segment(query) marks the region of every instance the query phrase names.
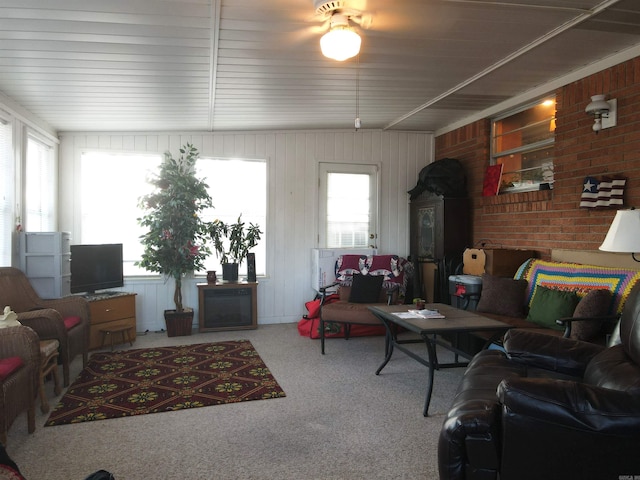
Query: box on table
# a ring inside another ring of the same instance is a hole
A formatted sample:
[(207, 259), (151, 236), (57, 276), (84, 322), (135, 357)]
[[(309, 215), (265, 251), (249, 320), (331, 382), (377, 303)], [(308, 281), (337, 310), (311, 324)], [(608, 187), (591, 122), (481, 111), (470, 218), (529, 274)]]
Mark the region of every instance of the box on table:
[(507, 277), (513, 277), (517, 270), (524, 262), (530, 258), (535, 258), (537, 253), (533, 250), (505, 249), (483, 249), (486, 255), (485, 268), (485, 272), (492, 275)]

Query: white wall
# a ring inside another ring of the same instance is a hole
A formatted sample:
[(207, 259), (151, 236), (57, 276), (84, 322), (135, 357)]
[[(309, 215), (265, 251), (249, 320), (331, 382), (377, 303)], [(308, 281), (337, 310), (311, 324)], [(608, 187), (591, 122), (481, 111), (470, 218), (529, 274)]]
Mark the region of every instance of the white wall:
[[(428, 133), (361, 130), (356, 131), (300, 131), (245, 133), (150, 134), (90, 133), (64, 133), (60, 135), (60, 206), (59, 229), (72, 232), (72, 238), (79, 239), (79, 223), (77, 197), (80, 153), (85, 149), (165, 153), (166, 149), (174, 153), (187, 142), (193, 143), (203, 156), (266, 158), (268, 162), (267, 251), (267, 277), (258, 279), (258, 324), (295, 322), (305, 313), (304, 302), (313, 298), (314, 292), (311, 287), (311, 249), (317, 247), (318, 225), (318, 163), (326, 162), (377, 164), (380, 168), (380, 222), (378, 247), (381, 253), (395, 253), (406, 256), (409, 248), (409, 233), (408, 190), (415, 185), (418, 172), (433, 159), (433, 135)], [(127, 281), (124, 290), (137, 293), (138, 331), (164, 329), (163, 309), (173, 308), (171, 286), (158, 279), (133, 279)], [(183, 287), (184, 303), (197, 309), (197, 289), (194, 284), (204, 279), (196, 279), (185, 283)], [(238, 182), (238, 195), (251, 195), (241, 187), (242, 179), (232, 179)], [(215, 188), (215, 180), (209, 184)]]

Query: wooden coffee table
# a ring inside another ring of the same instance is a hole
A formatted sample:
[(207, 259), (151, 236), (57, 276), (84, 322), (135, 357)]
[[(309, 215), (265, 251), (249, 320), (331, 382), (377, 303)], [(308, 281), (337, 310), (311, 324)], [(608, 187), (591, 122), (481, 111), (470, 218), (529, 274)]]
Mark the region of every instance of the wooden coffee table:
[[(426, 309), (437, 310), (446, 317), (441, 319), (409, 318), (400, 318), (393, 313), (407, 312), (415, 307), (411, 305), (372, 306), (368, 308), (384, 323), (387, 330), (387, 345), (385, 359), (376, 372), (377, 376), (391, 359), (395, 347), (430, 369), (423, 415), (427, 416), (433, 388), (434, 375), (435, 369), (467, 366), (468, 362), (457, 361), (459, 356), (470, 359), (469, 354), (457, 348), (454, 344), (442, 340), (437, 337), (446, 334), (466, 333), (484, 331), (492, 334), (483, 347), (485, 348), (511, 328), (508, 324), (488, 318), (474, 312), (455, 308), (445, 304), (427, 304)], [(436, 350), (437, 344), (455, 353), (455, 361), (450, 363), (441, 363), (437, 361)], [(409, 343), (423, 343), (427, 346), (427, 358), (425, 358), (402, 346)], [(416, 334), (420, 335), (420, 339), (397, 340), (398, 326)]]

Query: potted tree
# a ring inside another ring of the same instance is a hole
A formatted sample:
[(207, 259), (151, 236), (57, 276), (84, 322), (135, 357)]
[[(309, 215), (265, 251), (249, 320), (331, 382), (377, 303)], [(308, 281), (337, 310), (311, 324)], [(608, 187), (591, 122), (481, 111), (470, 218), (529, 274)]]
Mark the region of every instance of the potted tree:
[(190, 335), (193, 321), (193, 308), (184, 308), (182, 298), (182, 280), (187, 274), (204, 268), (204, 261), (211, 252), (207, 245), (209, 230), (209, 224), (203, 221), (200, 215), (203, 210), (212, 206), (212, 201), (207, 189), (207, 184), (195, 176), (195, 165), (200, 153), (192, 144), (188, 143), (180, 149), (180, 156), (176, 159), (168, 151), (158, 173), (149, 180), (154, 189), (151, 193), (140, 198), (139, 205), (146, 213), (137, 221), (149, 231), (140, 237), (144, 250), (142, 257), (136, 264), (152, 272), (156, 272), (173, 279), (175, 283), (174, 296), (175, 310), (164, 310), (168, 336)]
[(246, 257), (249, 250), (257, 245), (262, 233), (258, 225), (251, 223), (245, 228), (245, 224), (241, 218), (242, 214), (240, 214), (236, 222), (232, 224), (227, 224), (217, 219), (211, 223), (209, 232), (213, 243), (213, 247), (222, 265), (223, 271), (223, 280), (232, 281), (238, 281), (238, 267)]

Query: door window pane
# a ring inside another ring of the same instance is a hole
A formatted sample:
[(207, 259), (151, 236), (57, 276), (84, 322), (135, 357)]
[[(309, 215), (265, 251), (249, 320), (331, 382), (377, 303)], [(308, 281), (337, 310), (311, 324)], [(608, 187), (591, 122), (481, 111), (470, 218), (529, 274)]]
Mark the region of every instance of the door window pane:
[(325, 248), (377, 248), (377, 169), (373, 165), (321, 164), (320, 173), (320, 218), (321, 222), (320, 233), (320, 245)]

